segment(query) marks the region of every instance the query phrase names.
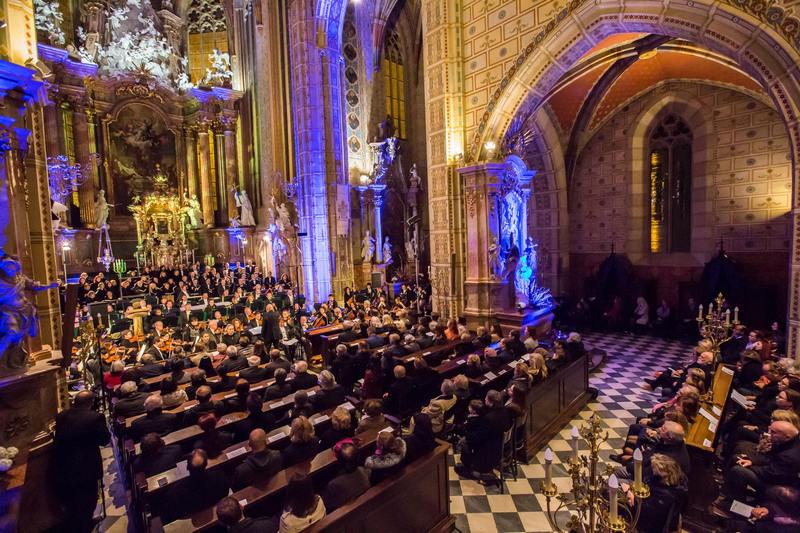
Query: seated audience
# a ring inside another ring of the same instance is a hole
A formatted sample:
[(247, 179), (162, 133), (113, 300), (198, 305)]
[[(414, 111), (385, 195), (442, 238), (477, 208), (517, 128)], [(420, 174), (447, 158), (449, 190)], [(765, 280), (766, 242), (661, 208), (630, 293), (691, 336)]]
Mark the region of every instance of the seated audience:
[(410, 400), (413, 389), (413, 384), (406, 375), (406, 371), (405, 367), (401, 365), (396, 365), (393, 370), (394, 380), (390, 386), (388, 392), (384, 394), (385, 410), (389, 413), (396, 416), (402, 416), (410, 406)]
[(423, 413), (417, 413), (412, 418), (412, 433), (402, 438), (406, 444), (406, 452), (405, 459), (407, 463), (411, 462), (435, 448), (436, 444), (434, 433), (430, 417)]
[(312, 459), (320, 450), (320, 445), (319, 441), (315, 435), (314, 427), (308, 419), (304, 416), (300, 416), (291, 421), (289, 440), (290, 444), (281, 452), (282, 461), (285, 468), (304, 461)]
[(357, 434), (365, 432), (369, 430), (379, 430), (386, 427), (387, 423), (383, 413), (383, 401), (375, 399), (371, 399), (364, 402), (363, 407), (363, 415), (360, 420), (355, 432)]
[(323, 410), (333, 408), (345, 402), (346, 391), (337, 383), (333, 373), (328, 370), (323, 370), (319, 375), (319, 381), (320, 390), (313, 396), (313, 404), (317, 410)]
[(113, 414), (117, 417), (130, 417), (142, 414), (145, 412), (144, 402), (148, 394), (139, 391), (135, 382), (132, 381), (122, 382), (118, 389), (119, 398), (113, 408)]
[(292, 393), (292, 384), (287, 382), (287, 372), (282, 368), (277, 368), (274, 373), (274, 383), (264, 390), (264, 400), (265, 402), (282, 398)]
[(152, 394), (145, 399), (144, 404), (146, 415), (133, 421), (130, 427), (130, 434), (132, 439), (137, 442), (145, 435), (149, 433), (154, 433), (163, 436), (175, 430), (178, 424), (177, 415), (163, 412), (163, 406), (162, 397), (156, 394)]
[(134, 461), (133, 466), (133, 471), (142, 473), (146, 478), (166, 471), (174, 468), (184, 455), (179, 445), (172, 445), (166, 446), (161, 436), (156, 433), (149, 433), (142, 436), (140, 444), (141, 448), (141, 452)]
[(260, 366), (261, 360), (259, 356), (254, 354), (247, 357), (248, 367), (239, 371), (239, 377), (245, 379), (251, 384), (259, 382), (268, 378), (269, 371), (265, 368)]
[(279, 533), (299, 533), (326, 516), (326, 509), (322, 498), (315, 493), (312, 479), (304, 474), (295, 473), (289, 481), (286, 490), (286, 498), (279, 524)]
[(160, 396), (163, 402), (163, 407), (166, 409), (170, 409), (176, 407), (189, 400), (186, 390), (178, 388), (178, 383), (174, 380), (172, 376), (167, 376), (161, 381), (160, 388)]
[(346, 442), (338, 446), (334, 450), (337, 459), (338, 473), (326, 486), (322, 496), (327, 512), (332, 512), (367, 491), (370, 487), (370, 471), (366, 468), (359, 465), (358, 450), (352, 443)]
[(291, 383), (292, 390), (294, 391), (312, 388), (317, 385), (317, 377), (309, 373), (308, 372), (308, 362), (300, 360), (294, 363), (293, 379)]
[(379, 432), (376, 444), (376, 448), (375, 453), (369, 456), (365, 462), (365, 467), (371, 470), (371, 480), (373, 484), (376, 484), (389, 475), (395, 472), (405, 458), (406, 450), (406, 444), (404, 440), (395, 436), (390, 430)]
[(282, 469), (282, 460), (280, 452), (267, 448), (267, 434), (263, 429), (257, 428), (252, 431), (249, 436), (249, 442), (250, 452), (244, 461), (235, 468), (232, 485), (232, 490), (236, 491), (254, 483), (255, 481), (268, 479)]
[(209, 458), (216, 458), (224, 449), (232, 444), (233, 440), (233, 435), (226, 431), (221, 431), (217, 428), (218, 418), (212, 413), (206, 413), (199, 418), (198, 424), (203, 431), (203, 435), (194, 443), (194, 448), (204, 450)]
[(351, 414), (346, 408), (340, 406), (335, 408), (331, 415), (331, 427), (324, 432), (320, 437), (321, 445), (322, 448), (330, 448), (342, 440), (353, 437), (354, 433), (353, 428), (353, 420)]
[(187, 466), (188, 476), (164, 489), (162, 496), (157, 500), (153, 502), (153, 506), (165, 524), (177, 519), (186, 517), (195, 512), (211, 507), (228, 494), (229, 486), (226, 475), (222, 469), (207, 470), (208, 456), (203, 449), (195, 449), (190, 456)]
[(277, 530), (274, 521), (271, 517), (244, 517), (240, 503), (233, 497), (228, 496), (220, 500), (215, 509), (218, 521), (230, 533), (275, 533)]

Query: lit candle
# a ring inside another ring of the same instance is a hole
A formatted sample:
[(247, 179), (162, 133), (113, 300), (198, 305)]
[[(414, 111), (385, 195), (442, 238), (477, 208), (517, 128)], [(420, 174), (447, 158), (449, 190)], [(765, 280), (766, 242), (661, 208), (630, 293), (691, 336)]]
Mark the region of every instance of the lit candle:
[(553, 454), (552, 450), (548, 447), (545, 452), (544, 456), (545, 460), (545, 486), (548, 487), (552, 484), (552, 468)]
[(739, 318), (738, 316), (739, 314), (739, 309), (740, 308), (736, 307), (734, 309), (734, 322), (738, 322)]
[(571, 433), (571, 437), (572, 455), (574, 460), (578, 461), (578, 442), (579, 432), (577, 428), (573, 426)]
[(609, 517), (612, 524), (617, 521), (617, 504), (618, 492), (619, 484), (616, 475), (612, 474), (608, 479), (609, 501)]
[(698, 320), (702, 320), (703, 316), (703, 305), (701, 304), (699, 305)]
[(709, 315), (712, 315), (713, 313), (713, 302), (710, 302), (708, 310)]
[(637, 487), (641, 486), (642, 482), (642, 474), (643, 456), (639, 447), (634, 452), (633, 456), (634, 462), (634, 483)]
[(727, 309), (725, 313), (725, 321), (726, 325), (730, 326), (730, 309)]

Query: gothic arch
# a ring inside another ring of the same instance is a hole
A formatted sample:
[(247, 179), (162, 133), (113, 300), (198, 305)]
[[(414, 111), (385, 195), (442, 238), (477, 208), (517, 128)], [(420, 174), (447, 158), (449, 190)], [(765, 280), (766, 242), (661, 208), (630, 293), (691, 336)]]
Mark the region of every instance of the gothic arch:
[[(489, 100), (486, 109), (468, 141), (466, 160), (471, 161), (480, 159), (485, 141), (502, 138), (511, 120), (521, 107), (537, 108), (563, 73), (597, 42), (611, 34), (626, 32), (645, 32), (686, 39), (703, 45), (737, 61), (742, 68), (762, 84), (785, 122), (790, 140), (792, 156), (793, 206), (800, 204), (800, 179), (798, 175), (797, 158), (800, 153), (800, 123), (797, 118), (800, 105), (800, 41), (797, 37), (798, 20), (785, 14), (781, 6), (771, 6), (768, 11), (762, 2), (754, 2), (757, 6), (744, 2), (704, 0), (626, 3), (622, 0), (572, 0), (522, 52), (515, 63), (507, 71)], [(800, 357), (800, 267), (800, 217), (795, 216), (793, 222), (793, 245), (791, 267), (788, 321), (789, 352)]]
[[(629, 165), (628, 196), (629, 200), (627, 234), (625, 252), (635, 264), (644, 258), (661, 264), (680, 259), (687, 254), (649, 255), (646, 234), (646, 223), (647, 219), (645, 178), (647, 173), (647, 150), (651, 133), (654, 128), (667, 113), (678, 115), (693, 132), (692, 153), (692, 196), (693, 200), (692, 219), (691, 255), (698, 266), (708, 259), (708, 251), (713, 249), (713, 205), (716, 141), (714, 127), (714, 117), (712, 111), (693, 95), (685, 93), (660, 94), (655, 91), (641, 97), (647, 99), (647, 104), (634, 122), (637, 126), (627, 133), (626, 143), (630, 154)], [(702, 204), (702, 209), (697, 209), (697, 204)]]

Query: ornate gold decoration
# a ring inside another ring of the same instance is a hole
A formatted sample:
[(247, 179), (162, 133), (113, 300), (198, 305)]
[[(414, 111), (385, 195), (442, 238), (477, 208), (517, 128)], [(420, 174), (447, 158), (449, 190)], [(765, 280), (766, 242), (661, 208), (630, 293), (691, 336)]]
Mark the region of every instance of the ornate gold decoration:
[[(703, 315), (703, 304), (699, 306), (697, 321), (700, 334), (711, 343), (711, 350), (715, 357), (715, 361), (719, 358), (720, 346), (725, 342), (730, 339), (733, 329), (742, 322), (739, 321), (739, 308), (735, 306), (733, 320), (731, 320), (731, 313), (730, 308), (723, 312), (722, 308), (725, 301), (724, 295), (720, 292), (714, 301), (709, 304), (706, 316)], [(716, 308), (713, 306), (716, 301)]]
[[(634, 496), (634, 506), (629, 506), (626, 498), (619, 498), (616, 476), (613, 475), (614, 468), (607, 464), (605, 468), (605, 477), (598, 472), (600, 445), (608, 439), (608, 432), (601, 429), (599, 416), (593, 415), (590, 419), (588, 425), (584, 424), (579, 433), (589, 444), (589, 456), (578, 454), (578, 431), (573, 427), (572, 442), (573, 455), (566, 466), (572, 481), (572, 489), (560, 495), (557, 488), (552, 481), (552, 453), (549, 448), (545, 454), (545, 481), (541, 482), (540, 488), (546, 499), (546, 515), (553, 530), (560, 533), (564, 531), (586, 533), (615, 532), (635, 531), (641, 510), (642, 501), (650, 496), (650, 489), (641, 479), (642, 468), (641, 453), (637, 449), (635, 479), (630, 488)], [(560, 511), (571, 511), (569, 519), (562, 526), (558, 523)], [(604, 497), (601, 492), (605, 486), (610, 486), (608, 498)], [(555, 498), (560, 501), (554, 510), (551, 501)]]
[(141, 83), (136, 83), (134, 84), (126, 85), (115, 88), (115, 95), (119, 97), (129, 96), (137, 98), (149, 99), (153, 98), (162, 103), (164, 102), (163, 97), (155, 90), (153, 88)]

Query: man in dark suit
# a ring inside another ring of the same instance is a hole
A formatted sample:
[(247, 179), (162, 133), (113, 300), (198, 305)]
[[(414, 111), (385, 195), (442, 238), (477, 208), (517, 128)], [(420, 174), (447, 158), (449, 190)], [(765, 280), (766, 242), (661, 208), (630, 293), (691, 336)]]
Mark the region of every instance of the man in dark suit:
[(245, 461), (236, 467), (233, 478), (232, 489), (236, 491), (250, 485), (257, 480), (264, 480), (268, 479), (281, 470), (282, 466), (281, 454), (277, 450), (272, 450), (267, 447), (267, 436), (265, 430), (258, 428), (252, 431), (249, 436), (249, 443), (251, 451)]
[(282, 398), (292, 393), (291, 385), (287, 381), (287, 372), (282, 368), (275, 369), (274, 376), (275, 380), (273, 384), (266, 388), (264, 392), (264, 400), (265, 402)]
[(280, 337), (279, 322), (279, 316), (273, 304), (270, 303), (266, 305), (264, 316), (264, 321), (262, 327), (262, 337), (266, 347), (277, 345), (277, 342)]
[(221, 362), (217, 368), (218, 374), (223, 375), (247, 368), (248, 364), (247, 360), (243, 357), (239, 356), (239, 349), (234, 345), (226, 347), (226, 358)]
[(265, 379), (267, 379), (268, 372), (266, 368), (260, 366), (261, 360), (259, 356), (253, 355), (247, 358), (248, 367), (239, 371), (239, 377), (245, 379), (251, 383), (256, 383)]
[(214, 413), (218, 418), (224, 414), (224, 406), (221, 402), (212, 400), (212, 391), (210, 386), (203, 385), (198, 388), (195, 396), (198, 402), (195, 407), (184, 413), (184, 421), (186, 425), (191, 425), (196, 424), (200, 417), (207, 413)]
[(121, 384), (118, 390), (120, 395), (119, 399), (114, 406), (114, 416), (121, 417), (130, 417), (145, 413), (144, 402), (148, 394), (139, 391), (135, 382), (128, 381)]
[(342, 325), (344, 330), (338, 337), (338, 342), (346, 344), (355, 340), (359, 338), (359, 334), (354, 331), (354, 326), (353, 321), (345, 320)]
[(413, 390), (413, 385), (410, 379), (406, 377), (406, 368), (400, 364), (394, 367), (393, 373), (395, 378), (387, 393), (383, 394), (387, 413), (397, 416), (402, 416), (410, 404), (411, 395)]
[(374, 327), (370, 326), (367, 330), (367, 342), (370, 348), (376, 348), (384, 345), (387, 341), (386, 337), (378, 335)]
[(191, 305), (186, 303), (178, 316), (177, 321), (177, 326), (179, 329), (183, 329), (187, 327), (191, 322), (192, 316)]
[(401, 345), (401, 339), (400, 335), (396, 333), (389, 334), (389, 347), (387, 348), (385, 353), (387, 353), (393, 357), (400, 358), (408, 355), (408, 351)]
[(156, 394), (152, 394), (144, 400), (144, 405), (146, 416), (136, 420), (131, 424), (130, 431), (131, 438), (137, 442), (145, 435), (149, 433), (156, 433), (161, 436), (164, 436), (177, 428), (177, 416), (172, 413), (163, 413), (163, 401), (160, 395)]
[(295, 391), (314, 387), (317, 383), (317, 377), (308, 373), (308, 366), (307, 362), (301, 360), (296, 362), (294, 365), (294, 377), (291, 384), (293, 390)]
[(142, 366), (138, 367), (138, 375), (142, 378), (147, 378), (159, 376), (166, 372), (165, 365), (156, 363), (153, 355), (148, 352), (143, 355), (141, 360)]
[(174, 445), (166, 446), (162, 438), (156, 433), (148, 433), (143, 436), (141, 440), (141, 454), (134, 460), (133, 469), (135, 473), (141, 472), (147, 477), (162, 473), (174, 467), (184, 456), (182, 451), (180, 445)]
[(61, 412), (56, 417), (54, 443), (55, 481), (61, 501), (65, 509), (65, 517), (62, 531), (91, 532), (93, 528), (93, 516), (98, 494), (98, 481), (102, 476), (102, 462), (99, 447), (109, 444), (110, 435), (103, 416), (93, 410), (95, 396), (89, 391), (80, 391), (76, 397), (72, 408)]
[(203, 449), (197, 449), (192, 452), (187, 465), (189, 476), (175, 483), (165, 490), (154, 506), (165, 523), (187, 516), (192, 513), (212, 506), (228, 494), (229, 488), (227, 477), (223, 469), (207, 470), (208, 457)]
[(729, 364), (735, 364), (739, 362), (742, 354), (746, 347), (748, 342), (748, 337), (745, 325), (740, 324), (735, 326), (732, 336), (720, 346), (721, 362)]
[(270, 359), (270, 363), (267, 364), (265, 368), (266, 368), (268, 373), (267, 376), (271, 377), (278, 368), (282, 368), (288, 373), (291, 367), (291, 363), (283, 357), (281, 352), (277, 349), (273, 348), (269, 353)]

